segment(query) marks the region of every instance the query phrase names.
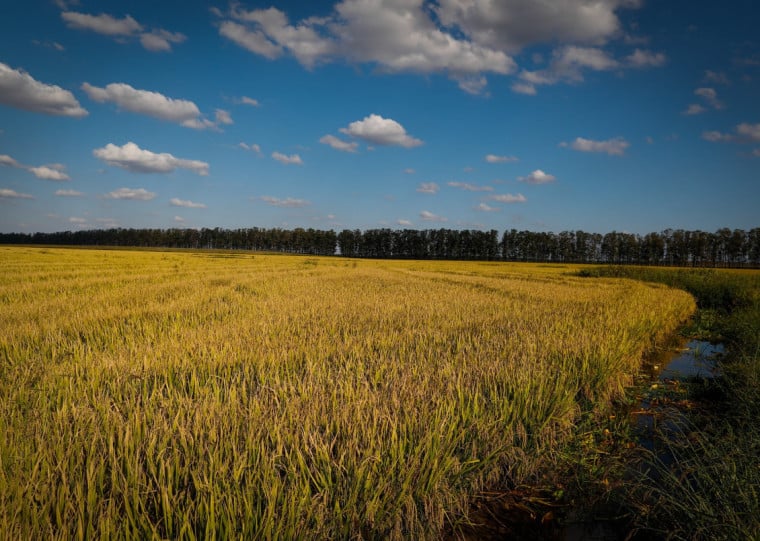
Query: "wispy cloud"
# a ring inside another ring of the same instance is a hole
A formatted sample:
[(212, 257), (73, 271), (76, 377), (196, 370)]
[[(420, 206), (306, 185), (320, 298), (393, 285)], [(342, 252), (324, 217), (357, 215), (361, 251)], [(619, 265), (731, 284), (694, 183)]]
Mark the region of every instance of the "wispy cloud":
[(630, 143), (620, 136), (612, 139), (599, 141), (578, 137), (570, 143), (564, 142), (560, 143), (560, 147), (567, 147), (577, 151), (584, 152), (605, 153), (609, 155), (623, 156)]
[(303, 162), (301, 158), (298, 154), (286, 155), (276, 151), (271, 154), (271, 156), (273, 159), (283, 164), (288, 165), (294, 164), (297, 165), (303, 165)]
[(137, 38), (145, 49), (154, 52), (160, 52), (171, 51), (172, 45), (184, 42), (187, 38), (183, 33), (172, 32), (159, 28), (148, 30), (141, 24), (129, 15), (119, 18), (103, 13), (94, 15), (73, 11), (62, 11), (61, 17), (70, 29), (89, 31), (119, 40), (130, 38)]
[(505, 194), (495, 194), (488, 196), (488, 199), (502, 203), (510, 204), (515, 203), (523, 203), (527, 201), (526, 197), (519, 193), (514, 195), (509, 193)]
[(206, 204), (195, 202), (188, 200), (184, 200), (177, 198), (173, 198), (169, 201), (172, 206), (188, 208), (203, 209), (207, 208)]
[(519, 161), (517, 157), (511, 156), (501, 155), (487, 154), (484, 158), (486, 162), (494, 164), (497, 163), (511, 163)]
[(35, 199), (31, 194), (21, 193), (15, 191), (11, 189), (0, 188), (0, 199)]
[(421, 211), (419, 216), (423, 221), (432, 222), (447, 222), (448, 218), (438, 215), (426, 210)]
[(435, 194), (439, 191), (439, 187), (437, 183), (433, 182), (429, 182), (427, 183), (422, 183), (417, 187), (416, 191), (422, 193), (431, 194)]
[(133, 188), (120, 188), (105, 195), (105, 198), (109, 199), (128, 200), (148, 201), (153, 199), (157, 196), (154, 192), (150, 192), (143, 188), (131, 189)]
[(278, 207), (293, 208), (300, 208), (305, 207), (312, 204), (308, 200), (288, 197), (284, 199), (268, 196), (261, 196), (260, 199), (268, 204), (272, 206)]
[(358, 143), (356, 142), (347, 142), (340, 139), (332, 135), (328, 134), (320, 138), (319, 142), (328, 145), (337, 150), (345, 152), (354, 153), (357, 151)]
[(493, 187), (489, 186), (480, 186), (464, 182), (451, 181), (446, 184), (451, 187), (459, 188), (466, 191), (478, 192), (493, 191)]

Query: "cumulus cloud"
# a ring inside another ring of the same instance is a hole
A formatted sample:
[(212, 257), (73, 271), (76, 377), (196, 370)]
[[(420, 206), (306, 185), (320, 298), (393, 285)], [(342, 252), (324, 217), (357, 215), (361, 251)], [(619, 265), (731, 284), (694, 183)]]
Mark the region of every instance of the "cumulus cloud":
[(553, 85), (561, 82), (570, 83), (578, 83), (584, 80), (583, 72), (587, 70), (598, 71), (607, 71), (621, 67), (620, 63), (601, 48), (591, 47), (581, 47), (573, 45), (567, 45), (554, 50), (550, 64), (546, 69), (534, 71), (523, 70), (519, 76), (521, 85), (517, 91), (526, 94), (535, 94), (535, 87), (541, 85)]
[(55, 196), (62, 197), (81, 197), (86, 195), (82, 192), (70, 189), (60, 189), (55, 192)]
[(340, 131), (345, 134), (367, 141), (374, 144), (388, 146), (393, 145), (408, 148), (412, 148), (422, 145), (424, 142), (407, 134), (403, 126), (394, 120), (385, 118), (376, 114), (371, 114), (362, 120), (350, 123), (346, 128), (341, 128)]
[(485, 203), (481, 202), (480, 204), (473, 208), (476, 210), (482, 212), (497, 212), (501, 210), (497, 207), (492, 207)]
[(523, 203), (527, 201), (526, 197), (519, 193), (515, 195), (507, 193), (508, 194), (494, 194), (489, 196), (488, 199), (503, 203), (509, 204), (516, 203)]
[(172, 198), (170, 201), (170, 205), (179, 207), (190, 208), (194, 208), (201, 209), (208, 208), (206, 204), (194, 202), (189, 200), (184, 200), (177, 198)]
[(268, 204), (272, 206), (278, 207), (291, 208), (300, 208), (305, 207), (312, 204), (308, 200), (288, 197), (284, 199), (268, 196), (261, 196), (260, 199)]
[(183, 43), (187, 38), (184, 34), (171, 32), (158, 28), (146, 31), (142, 25), (129, 15), (120, 19), (111, 15), (103, 13), (95, 15), (72, 11), (65, 11), (61, 13), (61, 17), (69, 28), (80, 30), (90, 31), (120, 40), (137, 37), (144, 48), (153, 52), (170, 51), (173, 44)]
[(82, 107), (71, 92), (58, 86), (46, 84), (38, 81), (24, 71), (13, 69), (4, 63), (0, 63), (0, 103), (28, 111), (60, 116), (79, 117), (87, 116), (88, 112)]
[(448, 220), (447, 218), (433, 213), (426, 210), (421, 211), (419, 216), (423, 221), (434, 222), (447, 222)]
[(121, 188), (105, 195), (105, 198), (114, 199), (148, 201), (154, 199), (157, 195), (142, 188), (135, 189), (127, 188)]
[(0, 188), (0, 199), (35, 199), (31, 194), (21, 193), (15, 191), (11, 189)]
[(559, 145), (563, 147), (568, 147), (574, 150), (584, 152), (588, 152), (605, 153), (611, 155), (622, 156), (630, 145), (624, 138), (618, 137), (603, 141), (597, 141), (578, 137), (570, 143), (563, 142)]
[(453, 181), (451, 181), (446, 184), (452, 187), (459, 188), (466, 191), (480, 192), (489, 191), (493, 191), (493, 187), (489, 186), (482, 186), (474, 185), (469, 183)]
[(85, 82), (81, 87), (92, 100), (102, 103), (109, 102), (116, 104), (120, 109), (161, 119), (195, 129), (213, 128), (221, 124), (231, 124), (232, 120), (228, 113), (220, 109), (216, 109), (216, 123), (204, 118), (194, 102), (187, 100), (170, 98), (158, 92), (136, 89), (125, 83), (112, 83), (103, 88), (97, 87)]
[(358, 143), (356, 142), (347, 142), (340, 139), (332, 135), (328, 134), (320, 138), (319, 142), (330, 146), (335, 149), (340, 151), (354, 153), (357, 151)]
[(510, 163), (519, 161), (517, 157), (511, 156), (504, 156), (491, 154), (487, 154), (484, 158), (486, 162), (494, 164), (495, 163)]
[(303, 162), (301, 158), (298, 154), (286, 155), (276, 151), (272, 153), (271, 157), (282, 164), (289, 165), (293, 164), (298, 165), (303, 165)]
[(705, 70), (704, 81), (706, 82), (716, 84), (726, 85), (730, 84), (728, 77), (722, 72), (718, 72), (710, 70)]
[(531, 184), (544, 184), (554, 182), (556, 179), (556, 177), (543, 171), (539, 169), (534, 171), (525, 177), (518, 177), (519, 181)]
[(391, 72), (447, 73), (464, 90), (471, 93), (481, 93), (487, 82), (481, 73), (508, 74), (515, 70), (515, 63), (505, 52), (480, 45), (445, 29), (436, 23), (428, 6), (421, 0), (372, 1), (362, 0), (343, 0), (336, 5), (332, 14), (327, 17), (311, 17), (292, 24), (284, 12), (276, 8), (245, 10), (235, 4), (226, 16), (218, 11), (226, 19), (219, 24), (219, 34), (249, 51), (269, 59), (275, 59), (287, 54), (291, 55), (309, 70), (318, 64), (340, 59), (360, 63), (371, 63)]
[(436, 194), (439, 190), (439, 185), (434, 182), (429, 182), (427, 183), (421, 183), (416, 190), (417, 192), (429, 194)]
[(398, 225), (406, 227), (409, 227), (413, 225), (413, 224), (410, 220), (404, 219), (399, 219), (396, 221), (397, 225)]
[(71, 179), (65, 172), (65, 166), (61, 164), (50, 164), (45, 166), (33, 167), (28, 167), (29, 171), (33, 173), (39, 179), (55, 181), (67, 181)]
[(28, 170), (36, 177), (43, 180), (60, 181), (67, 181), (71, 178), (65, 173), (66, 166), (62, 164), (50, 164), (39, 166), (27, 166), (17, 161), (13, 158), (7, 155), (0, 155), (0, 166), (5, 166)]
[(208, 175), (209, 171), (209, 164), (201, 161), (176, 158), (168, 153), (157, 153), (141, 149), (134, 142), (129, 142), (120, 147), (110, 143), (104, 147), (93, 150), (93, 155), (109, 165), (121, 168), (134, 173), (169, 173), (178, 168), (186, 169), (203, 176)]
[(638, 8), (641, 2), (637, 0), (599, 0), (592, 2), (585, 0), (565, 0), (561, 2), (537, 2), (533, 0), (502, 0), (498, 2), (490, 0), (440, 0), (435, 11), (443, 24), (450, 27), (457, 27), (475, 42), (483, 46), (515, 52), (533, 44), (559, 42), (589, 44), (603, 44), (621, 33), (621, 25), (618, 15), (619, 10)]

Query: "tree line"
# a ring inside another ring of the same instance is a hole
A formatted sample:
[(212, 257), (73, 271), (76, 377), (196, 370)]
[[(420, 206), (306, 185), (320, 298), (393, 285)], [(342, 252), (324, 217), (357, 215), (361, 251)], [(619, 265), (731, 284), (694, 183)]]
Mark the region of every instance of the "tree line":
[(40, 233), (0, 233), (0, 244), (27, 244), (249, 250), (316, 255), (336, 255), (363, 258), (442, 259), (509, 261), (595, 263), (691, 266), (760, 266), (760, 228), (748, 230), (722, 228), (715, 232), (671, 230), (643, 235), (613, 231), (605, 234), (571, 231), (556, 233), (510, 229), (500, 236), (497, 230), (409, 229), (397, 230), (392, 229), (344, 230), (337, 234), (334, 230), (262, 228), (222, 229), (137, 229), (116, 228), (110, 229)]

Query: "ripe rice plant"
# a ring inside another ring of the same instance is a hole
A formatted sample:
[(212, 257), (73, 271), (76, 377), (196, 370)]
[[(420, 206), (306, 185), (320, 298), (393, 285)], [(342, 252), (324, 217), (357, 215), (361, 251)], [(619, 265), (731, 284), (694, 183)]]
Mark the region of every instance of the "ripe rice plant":
[(588, 280), (572, 276), (567, 268), (497, 263), (372, 261), (240, 253), (115, 251), (0, 247), (0, 539), (147, 539), (218, 539), (430, 539), (466, 521), (470, 497), (488, 486), (529, 482), (569, 436), (582, 411), (603, 407), (629, 383), (643, 356), (695, 310), (694, 299), (682, 291), (620, 279)]

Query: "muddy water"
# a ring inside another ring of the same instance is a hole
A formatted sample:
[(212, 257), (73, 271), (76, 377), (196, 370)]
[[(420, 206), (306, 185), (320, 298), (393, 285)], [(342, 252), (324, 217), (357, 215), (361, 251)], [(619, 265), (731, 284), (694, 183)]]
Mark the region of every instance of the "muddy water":
[(724, 355), (725, 351), (723, 344), (713, 344), (709, 342), (697, 340), (692, 340), (685, 343), (668, 362), (664, 365), (659, 373), (659, 380), (663, 381), (688, 379), (692, 377), (711, 378), (720, 375), (718, 363), (720, 357)]

